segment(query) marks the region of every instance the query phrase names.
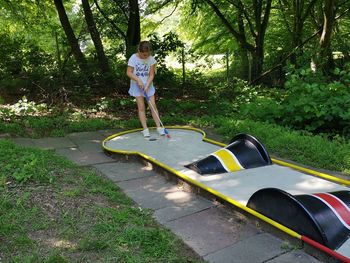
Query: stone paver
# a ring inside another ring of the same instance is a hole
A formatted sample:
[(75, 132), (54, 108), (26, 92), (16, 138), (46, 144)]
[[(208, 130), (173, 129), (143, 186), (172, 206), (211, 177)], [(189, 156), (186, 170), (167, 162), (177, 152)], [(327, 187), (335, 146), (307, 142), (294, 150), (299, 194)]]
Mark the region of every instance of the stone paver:
[(154, 216), (158, 222), (164, 224), (167, 222), (192, 214), (196, 213), (214, 206), (213, 202), (211, 202), (208, 200), (202, 197), (198, 196), (198, 197), (192, 199), (184, 203), (180, 203), (168, 206), (161, 209), (159, 209), (154, 212)]
[(10, 140), (17, 144), (25, 147), (35, 147), (35, 145), (32, 139), (28, 138), (13, 138)]
[(259, 263), (274, 258), (279, 255), (287, 252), (281, 248), (281, 241), (271, 235), (266, 233), (261, 234), (255, 235), (244, 239), (237, 243), (222, 249), (211, 254), (206, 256), (204, 259), (210, 262), (217, 263), (235, 262), (240, 263)]
[(193, 194), (184, 192), (178, 189), (178, 187), (172, 183), (166, 181), (163, 176), (157, 175), (152, 176), (128, 181), (119, 182), (118, 186), (123, 189), (123, 191), (137, 203), (142, 207), (153, 209), (155, 210), (170, 206), (178, 206), (192, 201), (197, 198)]
[(284, 254), (280, 256), (266, 262), (267, 263), (316, 263), (320, 262), (313, 257), (299, 250), (296, 251), (292, 251)]
[(194, 249), (199, 255), (203, 256), (212, 253), (236, 243), (240, 240), (255, 235), (260, 232), (255, 227), (242, 223), (242, 224), (229, 222), (229, 218), (218, 209), (216, 208), (212, 208), (169, 222), (165, 223), (165, 225), (184, 240), (184, 242)]
[(64, 148), (56, 149), (56, 153), (57, 153), (64, 156), (70, 160), (81, 166), (88, 165), (92, 165), (101, 163), (114, 162), (115, 162), (115, 160), (107, 156), (102, 152), (93, 153), (87, 152), (82, 152), (77, 148), (72, 148), (74, 147), (70, 148)]
[(99, 131), (96, 131), (92, 132), (86, 132), (72, 133), (67, 136), (69, 138), (74, 142), (85, 141), (85, 142), (91, 140), (102, 140), (106, 138), (106, 137), (103, 132)]
[(33, 139), (32, 140), (35, 146), (44, 149), (56, 149), (63, 148), (76, 147), (76, 146), (70, 139), (66, 137), (61, 137), (55, 138), (47, 137), (49, 138)]
[(118, 182), (146, 177), (148, 177), (154, 175), (154, 171), (152, 171), (149, 167), (139, 163), (133, 163), (127, 162), (129, 163), (121, 162), (112, 162), (114, 163), (109, 163), (99, 164), (93, 165), (95, 168), (104, 174), (110, 179), (115, 182)]
[(116, 129), (111, 129), (99, 131), (99, 133), (101, 133), (104, 137), (105, 138), (109, 137), (110, 136), (121, 132), (125, 130), (121, 129), (115, 128)]
[(84, 132), (82, 133), (74, 133), (67, 136), (79, 149), (80, 151), (85, 152), (94, 153), (103, 151), (103, 149), (101, 145), (103, 140), (106, 137), (100, 132)]
[(92, 153), (103, 152), (103, 147), (102, 149), (101, 142), (103, 141), (97, 140), (90, 140), (92, 141), (84, 142), (76, 142), (76, 144), (80, 151), (88, 153)]

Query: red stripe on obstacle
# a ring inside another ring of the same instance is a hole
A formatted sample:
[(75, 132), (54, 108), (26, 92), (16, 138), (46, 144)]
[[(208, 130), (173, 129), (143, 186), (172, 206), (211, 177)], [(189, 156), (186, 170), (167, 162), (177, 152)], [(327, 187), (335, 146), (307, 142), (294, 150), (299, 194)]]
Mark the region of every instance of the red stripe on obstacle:
[(346, 257), (331, 249), (309, 238), (305, 236), (301, 236), (301, 240), (324, 252), (341, 261), (342, 262), (346, 263), (350, 263), (350, 258)]
[(318, 197), (324, 201), (327, 204), (332, 207), (336, 211), (337, 215), (337, 217), (342, 219), (343, 222), (347, 224), (348, 228), (350, 227), (350, 212), (348, 207), (336, 197), (330, 194), (324, 193), (315, 193), (317, 194), (313, 194), (313, 195)]

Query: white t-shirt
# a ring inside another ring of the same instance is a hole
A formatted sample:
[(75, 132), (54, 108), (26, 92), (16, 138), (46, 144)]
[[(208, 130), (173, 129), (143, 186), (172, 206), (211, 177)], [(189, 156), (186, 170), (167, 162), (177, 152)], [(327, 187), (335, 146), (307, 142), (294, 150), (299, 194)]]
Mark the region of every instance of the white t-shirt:
[[(129, 66), (134, 68), (133, 73), (142, 80), (142, 81), (146, 86), (150, 71), (152, 65), (156, 64), (156, 59), (152, 56), (150, 56), (146, 59), (142, 59), (137, 56), (137, 54), (134, 54), (129, 58), (128, 65)], [(130, 81), (130, 85), (129, 94), (132, 96), (143, 96), (143, 91), (138, 87), (137, 82), (131, 79)], [(147, 92), (147, 95), (150, 96), (154, 95), (155, 91), (155, 89), (152, 82)]]

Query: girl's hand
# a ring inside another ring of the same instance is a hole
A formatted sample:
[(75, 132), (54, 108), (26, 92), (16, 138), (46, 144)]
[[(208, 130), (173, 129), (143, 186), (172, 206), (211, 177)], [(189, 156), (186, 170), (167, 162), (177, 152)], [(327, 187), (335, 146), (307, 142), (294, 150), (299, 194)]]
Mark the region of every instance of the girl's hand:
[(137, 86), (138, 84), (139, 88), (143, 90), (144, 89), (144, 85), (142, 81), (139, 79), (137, 81)]

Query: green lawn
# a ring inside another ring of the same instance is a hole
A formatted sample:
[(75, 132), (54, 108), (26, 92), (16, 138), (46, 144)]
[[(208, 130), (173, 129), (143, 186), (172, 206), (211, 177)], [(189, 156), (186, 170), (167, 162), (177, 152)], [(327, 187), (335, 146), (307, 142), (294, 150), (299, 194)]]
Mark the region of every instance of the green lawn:
[(151, 212), (137, 206), (110, 181), (104, 178), (91, 169), (79, 167), (52, 152), (38, 149), (23, 148), (5, 140), (0, 140), (0, 262), (152, 262), (201, 262), (197, 255), (172, 233), (159, 225), (151, 216)]
[[(150, 211), (139, 208), (110, 181), (90, 169), (79, 167), (50, 151), (20, 147), (6, 140), (0, 140), (0, 262), (7, 262), (201, 262), (198, 256), (169, 231), (161, 227), (152, 219)], [(163, 122), (167, 125), (190, 125), (201, 128), (212, 128), (223, 137), (227, 144), (235, 134), (243, 132), (251, 134), (259, 139), (266, 147), (270, 154), (311, 166), (350, 174), (350, 142), (342, 137), (330, 139), (321, 135), (315, 135), (302, 131), (298, 131), (272, 124), (244, 119), (240, 119), (238, 115), (231, 114), (226, 104), (215, 106), (201, 102), (178, 102), (174, 100), (159, 102)], [(91, 112), (75, 111), (35, 116), (30, 114), (21, 116), (13, 115), (5, 116), (0, 124), (0, 134), (8, 133), (13, 136), (39, 137), (48, 136), (63, 136), (72, 132), (89, 131), (112, 128), (132, 129), (139, 126), (138, 118), (118, 118), (113, 114), (96, 116)], [(135, 111), (134, 102), (127, 101), (117, 109), (123, 112)]]

